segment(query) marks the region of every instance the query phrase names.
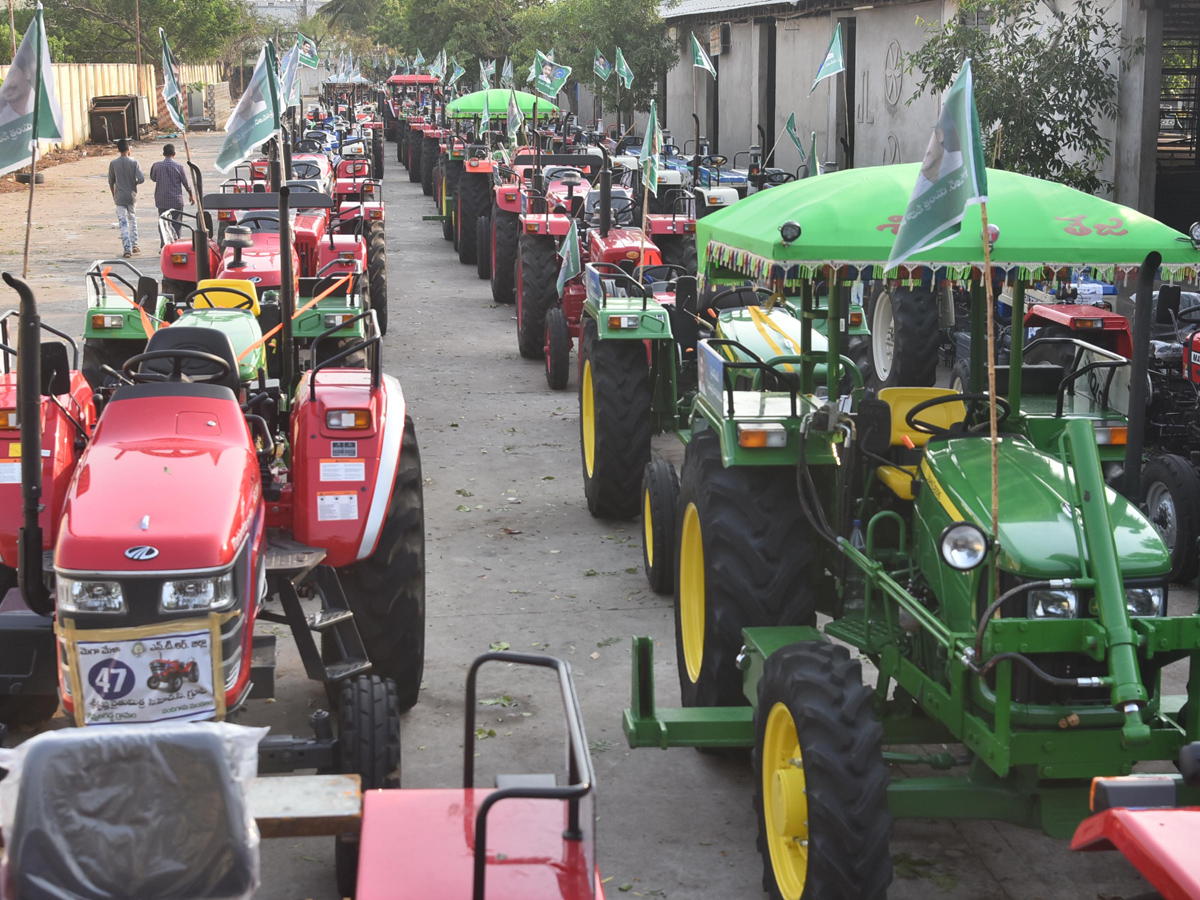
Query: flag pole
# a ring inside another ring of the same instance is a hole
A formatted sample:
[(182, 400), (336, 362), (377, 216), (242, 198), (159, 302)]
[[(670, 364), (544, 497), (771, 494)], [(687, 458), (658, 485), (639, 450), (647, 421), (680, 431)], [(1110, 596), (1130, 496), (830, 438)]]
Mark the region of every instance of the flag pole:
[[(991, 446), (991, 517), (993, 547), (998, 541), (999, 498), (998, 493), (998, 429), (996, 397), (995, 326), (995, 305), (991, 272), (991, 244), (986, 202), (981, 202), (982, 233), (984, 257), (984, 276), (986, 301), (988, 390), (989, 419)], [(999, 597), (999, 566), (993, 566), (994, 583), (993, 588), (995, 597)]]
[(848, 76), (844, 68), (842, 71), (843, 105), (845, 110), (845, 139), (846, 143), (845, 150), (845, 166), (842, 168), (852, 168), (851, 154), (852, 146), (850, 130), (851, 116), (851, 111), (848, 100)]
[(40, 146), (38, 135), (39, 126), (40, 101), (42, 92), (43, 64), (42, 46), (44, 41), (44, 20), (40, 14), (35, 11), (35, 20), (38, 24), (35, 49), (37, 59), (34, 84), (34, 100), (32, 116), (32, 152), (23, 256), (22, 279), (28, 279), (29, 258), (32, 223), (32, 213), (35, 191), (37, 168), (37, 162)]

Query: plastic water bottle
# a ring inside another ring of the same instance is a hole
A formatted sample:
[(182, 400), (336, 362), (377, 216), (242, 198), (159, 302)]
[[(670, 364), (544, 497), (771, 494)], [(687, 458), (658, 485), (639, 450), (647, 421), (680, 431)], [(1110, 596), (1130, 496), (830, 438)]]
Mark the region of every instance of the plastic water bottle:
[[(851, 561), (848, 565), (844, 603), (846, 609), (861, 610), (864, 605), (865, 588), (863, 571), (858, 565)], [(851, 546), (865, 555), (867, 547), (861, 521), (855, 518), (849, 540)]]

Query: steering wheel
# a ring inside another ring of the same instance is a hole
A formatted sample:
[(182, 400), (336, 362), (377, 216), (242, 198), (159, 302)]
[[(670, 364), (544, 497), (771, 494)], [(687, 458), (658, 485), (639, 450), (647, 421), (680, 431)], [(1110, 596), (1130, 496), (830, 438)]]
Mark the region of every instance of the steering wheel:
[[(124, 374), (136, 384), (153, 383), (179, 383), (184, 382), (200, 384), (218, 383), (227, 377), (232, 370), (228, 362), (220, 356), (201, 351), (180, 348), (149, 351), (135, 355), (126, 361), (122, 368)], [(222, 370), (218, 373), (193, 377), (182, 375), (182, 365), (185, 360), (193, 360), (217, 365)], [(143, 362), (153, 361), (158, 359), (168, 359), (173, 360), (172, 372), (168, 375), (160, 372), (142, 372), (135, 369)]]
[(1180, 311), (1176, 315), (1176, 320), (1178, 324), (1182, 325), (1186, 324), (1196, 326), (1200, 326), (1200, 305), (1196, 305)]
[[(951, 430), (917, 418), (917, 414), (937, 406), (949, 403), (961, 402), (967, 405), (965, 421), (971, 420), (979, 406), (988, 404), (989, 398), (987, 394), (959, 394), (955, 393), (931, 398), (915, 405), (906, 413), (905, 422), (910, 428), (921, 433), (936, 436), (952, 434)], [(1012, 409), (1005, 398), (997, 396), (995, 400), (998, 409), (997, 428), (1006, 421)], [(965, 427), (965, 431), (974, 434), (989, 426), (986, 419), (984, 422)]]
[[(242, 290), (230, 287), (206, 287), (195, 289), (185, 296), (183, 303), (194, 309), (194, 297), (203, 296), (213, 308), (223, 308), (252, 310), (255, 302), (254, 298)], [(237, 305), (232, 307), (218, 307), (208, 296), (209, 292), (220, 294), (225, 293), (233, 294), (241, 298)]]
[(252, 227), (260, 231), (265, 230), (260, 226), (252, 226), (252, 223), (268, 222), (278, 228), (278, 220), (277, 215), (272, 215), (261, 213), (248, 215), (235, 224), (247, 227)]
[(721, 155), (711, 155), (701, 157), (700, 161), (700, 165), (706, 167), (726, 167), (728, 164), (728, 158)]
[(764, 186), (779, 186), (796, 180), (794, 173), (785, 171), (780, 171), (768, 174), (763, 181)]
[(298, 162), (293, 164), (293, 173), (297, 178), (306, 179), (319, 179), (321, 176), (321, 169), (317, 164), (309, 162)]

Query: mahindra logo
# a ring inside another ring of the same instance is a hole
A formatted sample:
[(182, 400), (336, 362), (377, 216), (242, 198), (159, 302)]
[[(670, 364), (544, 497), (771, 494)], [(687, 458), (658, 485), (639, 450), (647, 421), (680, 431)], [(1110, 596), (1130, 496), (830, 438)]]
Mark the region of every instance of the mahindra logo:
[(151, 546), (142, 545), (128, 548), (125, 552), (125, 556), (131, 560), (142, 561), (151, 560), (159, 555), (158, 549)]

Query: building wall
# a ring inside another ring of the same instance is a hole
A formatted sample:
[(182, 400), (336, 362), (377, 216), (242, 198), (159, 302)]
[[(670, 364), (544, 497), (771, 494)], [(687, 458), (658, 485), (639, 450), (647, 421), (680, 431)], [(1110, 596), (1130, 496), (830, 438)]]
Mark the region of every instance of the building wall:
[(830, 16), (824, 15), (780, 22), (777, 27), (776, 133), (783, 136), (776, 146), (775, 165), (793, 171), (801, 164), (799, 153), (783, 131), (789, 116), (795, 112), (797, 131), (807, 154), (811, 145), (811, 134), (816, 131), (818, 152), (822, 160), (834, 159), (836, 144), (829, 126), (834, 121), (833, 108), (840, 83), (839, 79), (825, 79), (810, 96), (809, 90), (829, 41), (833, 26)]

